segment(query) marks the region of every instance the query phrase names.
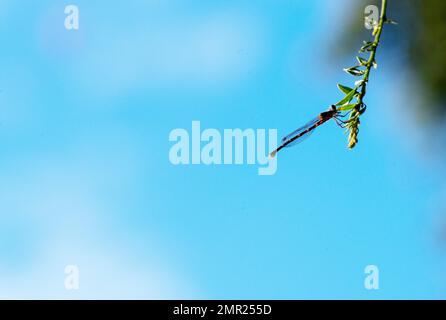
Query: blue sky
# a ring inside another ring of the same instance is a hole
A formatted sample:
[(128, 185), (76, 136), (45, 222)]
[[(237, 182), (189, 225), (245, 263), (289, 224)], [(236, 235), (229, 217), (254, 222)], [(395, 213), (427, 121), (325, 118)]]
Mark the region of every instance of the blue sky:
[[(373, 73), (367, 98), (369, 108), (362, 122), (359, 147), (352, 151), (346, 149), (346, 136), (332, 122), (325, 125), (308, 141), (283, 153), (278, 160), (278, 170), (275, 176), (258, 176), (254, 166), (173, 166), (169, 161), (169, 132), (176, 128), (190, 128), (192, 120), (200, 120), (203, 128), (277, 128), (283, 136), (340, 99), (335, 83), (352, 81), (328, 53), (343, 25), (348, 2), (272, 0), (256, 1), (125, 1), (120, 4), (101, 1), (73, 1), (80, 8), (80, 28), (77, 32), (64, 29), (64, 1), (2, 1), (0, 5), (0, 67), (0, 298), (239, 298), (243, 299), (370, 298), (443, 298), (446, 281), (443, 274), (444, 260), (435, 244), (434, 224), (445, 188), (428, 158), (408, 141), (416, 141), (410, 116), (401, 119), (400, 112), (410, 98), (410, 84), (393, 72), (401, 63), (390, 56), (378, 55), (380, 69)], [(72, 264), (80, 267), (80, 290), (67, 292), (64, 287), (64, 266)], [(380, 268), (380, 290), (364, 290), (364, 267), (371, 264)]]

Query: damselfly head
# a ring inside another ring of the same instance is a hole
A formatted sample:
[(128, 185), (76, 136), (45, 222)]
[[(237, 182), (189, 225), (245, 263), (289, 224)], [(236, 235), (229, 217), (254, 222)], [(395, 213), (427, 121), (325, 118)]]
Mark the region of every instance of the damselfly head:
[(332, 112), (337, 111), (337, 109), (335, 105), (331, 105), (329, 109), (329, 111), (334, 111)]

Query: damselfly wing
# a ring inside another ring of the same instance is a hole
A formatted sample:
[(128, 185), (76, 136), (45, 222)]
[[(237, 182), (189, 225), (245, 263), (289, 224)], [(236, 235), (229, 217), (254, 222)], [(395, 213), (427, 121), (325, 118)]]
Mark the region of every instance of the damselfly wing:
[(301, 142), (311, 135), (317, 127), (329, 120), (333, 118), (338, 120), (339, 113), (335, 106), (331, 106), (329, 110), (325, 112), (322, 112), (319, 116), (312, 120), (302, 127), (294, 131), (282, 139), (282, 144), (275, 150), (269, 156), (273, 157), (282, 149), (286, 147), (291, 147)]
[(317, 124), (320, 120), (319, 116), (303, 126), (297, 129), (283, 138), (282, 137), (281, 144), (285, 147), (291, 147), (296, 145), (303, 141), (311, 135), (314, 131), (315, 130), (308, 130)]

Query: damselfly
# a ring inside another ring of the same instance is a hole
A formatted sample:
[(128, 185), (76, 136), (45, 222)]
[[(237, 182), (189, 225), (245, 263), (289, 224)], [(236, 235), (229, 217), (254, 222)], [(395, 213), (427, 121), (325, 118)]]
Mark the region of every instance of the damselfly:
[(321, 113), (314, 119), (308, 123), (304, 126), (294, 131), (282, 139), (282, 144), (275, 150), (270, 154), (271, 157), (275, 157), (277, 153), (282, 149), (286, 147), (291, 147), (299, 143), (312, 134), (316, 128), (323, 124), (329, 120), (334, 119), (339, 126), (344, 127), (345, 122), (339, 118), (345, 117), (336, 109), (336, 106), (332, 105), (329, 110)]

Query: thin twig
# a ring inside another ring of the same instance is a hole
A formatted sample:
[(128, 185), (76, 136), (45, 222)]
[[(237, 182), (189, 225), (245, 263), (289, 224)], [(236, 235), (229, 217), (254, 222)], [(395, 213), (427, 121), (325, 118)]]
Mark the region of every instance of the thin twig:
[(364, 113), (365, 109), (364, 97), (365, 97), (367, 90), (367, 85), (369, 81), (370, 74), (372, 67), (376, 66), (376, 54), (380, 41), (384, 25), (387, 21), (387, 0), (382, 0), (381, 12), (380, 19), (377, 25), (375, 26), (373, 31), (374, 39), (373, 43), (366, 44), (367, 48), (366, 50), (370, 52), (369, 58), (363, 66), (366, 70), (361, 71), (363, 78), (360, 85), (361, 90), (359, 92), (357, 96), (357, 102), (352, 110), (351, 110), (347, 127), (349, 131), (349, 142), (348, 147), (351, 149), (355, 147), (358, 141), (358, 137), (360, 121), (360, 116)]

